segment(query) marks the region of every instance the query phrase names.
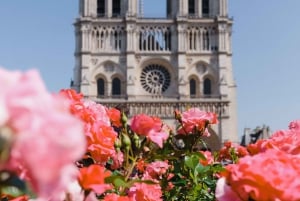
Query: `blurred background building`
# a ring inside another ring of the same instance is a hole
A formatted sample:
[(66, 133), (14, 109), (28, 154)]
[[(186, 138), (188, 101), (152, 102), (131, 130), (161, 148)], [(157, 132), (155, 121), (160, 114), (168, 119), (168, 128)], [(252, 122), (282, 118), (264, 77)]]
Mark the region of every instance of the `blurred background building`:
[(183, 111), (194, 106), (203, 110), (217, 113), (219, 117), (219, 124), (211, 128), (212, 135), (207, 141), (211, 149), (218, 149), (224, 141), (239, 142), (237, 127), (236, 83), (233, 77), (231, 39), (233, 20), (228, 16), (227, 0), (166, 0), (161, 2), (166, 4), (166, 18), (145, 18), (143, 14), (143, 0), (79, 0), (79, 15), (75, 23), (76, 45), (75, 56), (76, 62), (73, 80), (71, 84), (76, 91), (83, 93), (85, 97), (96, 101), (109, 107), (113, 107), (122, 105), (128, 108), (130, 116), (141, 113), (160, 117), (167, 123), (174, 125), (174, 108)]

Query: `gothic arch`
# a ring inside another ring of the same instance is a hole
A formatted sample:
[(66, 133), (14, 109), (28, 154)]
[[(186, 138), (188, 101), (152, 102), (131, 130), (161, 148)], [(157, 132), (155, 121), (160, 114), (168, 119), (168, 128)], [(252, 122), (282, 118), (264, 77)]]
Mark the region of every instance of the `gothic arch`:
[(213, 77), (214, 78), (218, 77), (218, 70), (213, 67), (212, 66), (212, 65), (207, 62), (203, 60), (200, 60), (193, 63), (188, 70), (188, 73), (189, 75), (195, 73), (199, 74), (199, 77), (203, 77), (207, 75), (209, 75)]
[(123, 76), (125, 75), (125, 69), (120, 66), (120, 64), (118, 64), (111, 60), (107, 60), (100, 63), (92, 70), (92, 74), (94, 77), (98, 74), (101, 73), (110, 75), (110, 76), (114, 74), (119, 74)]
[(216, 89), (217, 85), (216, 80), (213, 75), (209, 74), (208, 74), (204, 76), (203, 75), (202, 84), (202, 94), (205, 96), (212, 96), (216, 95), (217, 90)]
[(107, 85), (108, 83), (106, 78), (105, 75), (101, 74), (99, 74), (95, 76), (96, 90), (96, 96), (98, 97), (102, 97), (106, 95), (107, 93)]
[(203, 66), (208, 69), (210, 68), (210, 64), (207, 62), (203, 60), (199, 60), (197, 61), (192, 63), (188, 69), (187, 68), (188, 72), (195, 70), (197, 70), (198, 73), (202, 73), (199, 71), (202, 70), (197, 67), (199, 66)]
[(188, 79), (189, 85), (189, 92), (190, 98), (195, 98), (199, 97), (200, 93), (200, 81), (198, 76), (194, 74), (190, 75)]
[(150, 57), (145, 59), (141, 62), (141, 63), (140, 67), (143, 68), (148, 65), (153, 63), (161, 65), (168, 69), (172, 75), (176, 72), (174, 70), (172, 66), (172, 65), (169, 60), (166, 59), (161, 57)]
[(125, 95), (125, 80), (123, 75), (119, 74), (115, 74), (111, 76), (111, 94), (113, 98), (118, 98)]

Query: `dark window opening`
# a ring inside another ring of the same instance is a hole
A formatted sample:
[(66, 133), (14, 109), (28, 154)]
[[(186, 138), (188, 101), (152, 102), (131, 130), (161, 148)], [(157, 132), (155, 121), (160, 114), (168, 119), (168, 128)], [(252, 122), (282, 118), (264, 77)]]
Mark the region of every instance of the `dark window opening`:
[(112, 13), (114, 17), (120, 16), (121, 12), (121, 0), (113, 0), (113, 5), (112, 6), (113, 8)]
[(97, 14), (100, 18), (101, 17), (105, 16), (105, 0), (97, 0)]
[(188, 12), (190, 15), (194, 15), (195, 13), (195, 0), (189, 0), (188, 3)]
[(104, 96), (105, 94), (105, 81), (101, 78), (100, 77), (97, 81), (97, 95), (100, 96)]
[(190, 32), (189, 37), (189, 49), (192, 50), (193, 44), (192, 36), (192, 32)]
[(171, 17), (172, 12), (171, 5), (171, 1), (173, 0), (167, 0), (167, 9), (166, 7), (167, 13), (167, 17)]
[(203, 90), (204, 94), (205, 95), (211, 95), (212, 91), (211, 90), (211, 80), (207, 78), (204, 80), (204, 92)]
[(121, 82), (119, 78), (114, 78), (112, 82), (112, 95), (115, 96), (121, 95)]
[(209, 0), (202, 0), (202, 12), (203, 16), (208, 16), (209, 14)]
[(191, 79), (190, 82), (190, 96), (191, 98), (195, 98), (196, 96), (196, 83), (195, 79)]

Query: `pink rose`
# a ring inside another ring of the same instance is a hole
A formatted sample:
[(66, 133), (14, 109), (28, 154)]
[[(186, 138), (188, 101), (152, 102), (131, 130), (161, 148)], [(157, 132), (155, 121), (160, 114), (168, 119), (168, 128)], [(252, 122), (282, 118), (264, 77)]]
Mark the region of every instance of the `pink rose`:
[(300, 120), (295, 120), (291, 122), (290, 121), (289, 128), (291, 130), (292, 130), (300, 132)]
[(82, 157), (86, 148), (86, 142), (83, 133), (83, 126), (78, 119), (71, 115), (64, 99), (60, 97), (51, 95), (46, 89), (37, 71), (32, 70), (25, 73), (18, 72), (12, 73), (0, 69), (0, 83), (3, 88), (0, 93), (0, 108), (5, 108), (5, 120), (0, 120), (3, 126), (8, 127), (12, 132), (14, 140), (8, 164), (3, 164), (2, 168), (6, 168), (9, 170), (18, 172), (22, 178), (28, 178), (36, 194), (41, 198), (47, 199), (51, 197), (53, 199), (66, 189), (68, 183), (72, 181), (76, 175), (76, 169), (74, 162)]
[(182, 127), (178, 130), (178, 134), (184, 134), (186, 135), (194, 132), (195, 130), (203, 132), (204, 137), (205, 136), (209, 136), (210, 134), (208, 133), (207, 126), (209, 124), (215, 124), (218, 122), (216, 114), (214, 113), (202, 111), (197, 108), (192, 108), (182, 113), (181, 118)]
[(216, 195), (219, 201), (228, 200), (235, 194), (243, 201), (252, 200), (300, 200), (300, 181), (296, 179), (300, 173), (299, 165), (300, 161), (300, 158), (277, 150), (268, 150), (266, 152), (252, 156), (247, 156), (240, 159), (237, 164), (227, 165), (225, 175), (226, 185), (222, 182), (218, 182), (216, 193)]
[(107, 109), (107, 114), (109, 117), (112, 125), (116, 127), (120, 127), (122, 126), (121, 119), (121, 114), (120, 110), (118, 110), (114, 108), (109, 108), (111, 109)]
[(168, 139), (168, 135), (169, 136), (167, 132), (163, 130), (163, 124), (161, 120), (159, 118), (153, 117), (148, 116), (144, 114), (142, 114), (134, 116), (131, 122), (131, 129), (136, 133), (140, 135), (145, 136), (153, 142), (156, 143), (161, 149), (163, 146), (163, 142)]
[(124, 154), (120, 151), (118, 152), (116, 152), (112, 157), (113, 164), (111, 166), (112, 169), (117, 169), (121, 167), (122, 167), (122, 165), (124, 161)]
[(255, 154), (263, 152), (270, 149), (277, 149), (290, 154), (296, 155), (300, 154), (300, 137), (299, 139), (300, 132), (299, 125), (299, 121), (294, 121), (290, 123), (289, 128), (290, 129), (276, 131), (269, 139), (261, 140), (258, 141), (254, 144), (250, 144), (247, 148), (252, 155)]
[(135, 183), (133, 187), (131, 187), (128, 194), (131, 199), (132, 197), (132, 201), (162, 201), (162, 193), (161, 188), (159, 184), (151, 184), (139, 183)]
[(167, 170), (169, 169), (169, 165), (168, 162), (160, 161), (156, 161), (151, 163), (146, 166), (146, 174), (148, 174), (153, 179), (158, 179), (158, 177), (164, 174), (166, 174)]
[(205, 157), (206, 158), (205, 160), (201, 159), (200, 158), (200, 163), (204, 166), (206, 166), (214, 163), (214, 159), (210, 151), (200, 151)]
[(111, 157), (115, 155), (115, 149), (114, 144), (117, 138), (117, 134), (111, 126), (102, 125), (100, 122), (99, 125), (95, 124), (91, 129), (90, 131), (91, 133), (87, 136), (88, 140), (88, 147), (87, 149), (90, 153), (93, 159), (99, 163), (105, 163)]
[(110, 184), (106, 184), (105, 182), (105, 178), (110, 176), (111, 174), (111, 172), (106, 170), (103, 166), (93, 164), (88, 167), (84, 167), (80, 169), (80, 173), (78, 179), (80, 186), (85, 190), (91, 190), (98, 194), (101, 194), (108, 190), (112, 189), (112, 187)]

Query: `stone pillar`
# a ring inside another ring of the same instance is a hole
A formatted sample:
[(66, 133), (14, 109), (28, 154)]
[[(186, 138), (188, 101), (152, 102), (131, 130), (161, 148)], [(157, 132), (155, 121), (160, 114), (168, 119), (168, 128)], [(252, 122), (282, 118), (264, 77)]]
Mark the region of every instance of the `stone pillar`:
[(222, 17), (227, 17), (228, 13), (228, 1), (226, 0), (219, 0), (219, 15)]
[(227, 53), (225, 52), (220, 52), (218, 57), (219, 63), (219, 81), (220, 99), (223, 100), (229, 101), (229, 105), (227, 110), (224, 114), (222, 111), (222, 142), (229, 140), (233, 142), (239, 143), (238, 135), (237, 122), (237, 113), (236, 90), (236, 85), (233, 77), (232, 66), (232, 61), (231, 56), (227, 55)]
[(92, 78), (90, 76), (89, 68), (90, 64), (90, 60), (91, 60), (90, 54), (83, 54), (82, 52), (81, 59), (81, 70), (80, 87), (80, 92), (85, 96), (90, 96), (91, 94), (89, 88), (90, 90), (90, 80), (92, 80)]
[(189, 92), (186, 87), (188, 83), (188, 80), (186, 78), (186, 68), (187, 70), (186, 54), (182, 53), (178, 54), (178, 80), (177, 78), (178, 86), (178, 94), (181, 99), (183, 99), (189, 95)]
[(79, 12), (80, 16), (85, 17), (96, 17), (97, 15), (97, 0), (80, 0), (79, 3)]
[(221, 52), (225, 52), (226, 50), (226, 36), (225, 38), (226, 25), (224, 24), (219, 24), (218, 29), (219, 36), (218, 34), (219, 43), (218, 45), (220, 53)]
[(179, 0), (179, 8), (178, 6), (179, 16), (182, 17), (186, 17), (188, 14), (188, 0)]
[(112, 16), (112, 0), (105, 0), (105, 13), (108, 18), (111, 18)]
[(201, 18), (202, 16), (202, 0), (197, 0), (196, 3), (196, 15)]
[(127, 16), (132, 17), (136, 17), (137, 15), (137, 1), (139, 0), (128, 0), (128, 7)]
[(92, 17), (97, 17), (97, 0), (89, 0), (89, 15)]

